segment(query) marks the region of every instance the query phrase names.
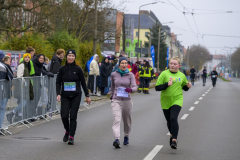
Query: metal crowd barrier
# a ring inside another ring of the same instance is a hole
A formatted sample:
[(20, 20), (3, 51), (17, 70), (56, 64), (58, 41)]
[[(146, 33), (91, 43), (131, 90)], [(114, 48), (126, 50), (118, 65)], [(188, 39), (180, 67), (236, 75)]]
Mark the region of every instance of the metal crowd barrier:
[[(35, 77), (14, 78), (12, 81), (0, 80), (0, 133), (4, 135), (3, 131), (9, 134), (12, 134), (7, 130), (11, 126), (15, 126), (20, 124), (24, 125), (29, 128), (29, 125), (32, 126), (34, 125), (30, 122), (39, 118), (44, 120), (49, 121), (48, 119), (52, 119), (52, 114), (60, 113), (60, 108), (61, 104), (56, 99), (57, 95), (56, 94), (56, 82), (57, 74), (52, 78), (47, 76)], [(84, 92), (82, 90), (82, 96), (81, 100), (80, 107), (83, 106), (88, 109), (88, 107), (84, 104), (84, 100), (85, 96)]]

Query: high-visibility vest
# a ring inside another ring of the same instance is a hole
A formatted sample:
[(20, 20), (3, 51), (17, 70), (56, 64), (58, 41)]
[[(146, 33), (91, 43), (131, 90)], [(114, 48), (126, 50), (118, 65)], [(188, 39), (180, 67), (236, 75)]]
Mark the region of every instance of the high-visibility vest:
[(144, 75), (141, 77), (148, 78), (152, 78), (153, 75), (154, 77), (154, 72), (152, 67), (148, 68), (147, 67), (143, 67), (141, 71), (140, 70), (140, 74)]

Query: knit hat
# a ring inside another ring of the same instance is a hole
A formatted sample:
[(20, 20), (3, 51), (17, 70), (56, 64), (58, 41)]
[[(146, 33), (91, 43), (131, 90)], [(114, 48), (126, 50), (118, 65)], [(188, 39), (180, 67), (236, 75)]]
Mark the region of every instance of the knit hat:
[(31, 55), (29, 53), (25, 53), (23, 56), (23, 61), (25, 57), (28, 56), (31, 60)]
[(1, 50), (0, 51), (0, 59), (3, 59), (5, 57), (5, 53)]
[(71, 49), (67, 51), (66, 58), (68, 54), (74, 54), (76, 58), (76, 54), (75, 50)]
[(121, 63), (121, 61), (126, 60), (128, 63), (128, 59), (125, 57), (121, 57), (119, 60), (119, 66)]

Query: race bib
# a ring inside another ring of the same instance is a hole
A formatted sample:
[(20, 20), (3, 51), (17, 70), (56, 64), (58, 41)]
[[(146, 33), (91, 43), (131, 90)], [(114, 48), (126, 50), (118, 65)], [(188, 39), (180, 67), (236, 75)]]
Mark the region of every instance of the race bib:
[(117, 96), (120, 97), (128, 97), (129, 93), (128, 95), (128, 92), (125, 92), (125, 89), (127, 88), (122, 87), (118, 87), (117, 90)]
[(215, 78), (216, 76), (217, 75), (212, 75), (212, 78)]
[(64, 82), (64, 91), (76, 91), (76, 83), (74, 82)]

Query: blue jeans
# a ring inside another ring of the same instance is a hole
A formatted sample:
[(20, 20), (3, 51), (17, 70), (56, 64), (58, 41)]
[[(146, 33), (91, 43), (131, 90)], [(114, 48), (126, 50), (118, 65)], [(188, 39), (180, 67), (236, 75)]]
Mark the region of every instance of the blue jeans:
[(105, 87), (104, 92), (106, 94), (110, 93), (109, 92), (109, 90), (111, 86), (111, 76), (109, 76), (108, 79), (108, 87)]
[(8, 100), (7, 98), (3, 98), (5, 99), (0, 99), (0, 128), (2, 128), (2, 124), (5, 116), (5, 112)]
[(17, 113), (22, 113), (22, 104), (24, 108), (25, 107), (27, 100), (25, 98), (22, 103), (21, 101), (17, 107), (15, 107), (14, 112), (16, 113), (19, 112)]
[(104, 93), (107, 94), (109, 93), (109, 87), (105, 87), (104, 89)]

